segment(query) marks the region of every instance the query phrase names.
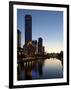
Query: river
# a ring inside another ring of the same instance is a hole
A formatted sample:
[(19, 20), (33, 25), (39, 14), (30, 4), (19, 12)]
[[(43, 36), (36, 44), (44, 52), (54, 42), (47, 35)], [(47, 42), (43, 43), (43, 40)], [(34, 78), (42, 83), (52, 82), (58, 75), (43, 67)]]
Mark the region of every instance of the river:
[(19, 66), (17, 69), (17, 80), (29, 80), (42, 79), (50, 79), (59, 78), (63, 78), (63, 69), (61, 61), (55, 58), (52, 58), (43, 60), (42, 59), (34, 61), (21, 64)]

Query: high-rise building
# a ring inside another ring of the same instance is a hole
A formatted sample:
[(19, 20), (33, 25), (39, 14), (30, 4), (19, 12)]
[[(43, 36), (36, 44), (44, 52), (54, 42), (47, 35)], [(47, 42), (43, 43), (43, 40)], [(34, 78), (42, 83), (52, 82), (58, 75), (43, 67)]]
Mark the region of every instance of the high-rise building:
[(38, 51), (37, 40), (32, 40), (32, 43), (35, 48), (35, 53), (36, 55)]
[(25, 44), (26, 44), (30, 41), (32, 41), (32, 19), (31, 15), (26, 15), (25, 18)]
[(17, 48), (21, 48), (21, 33), (19, 29), (17, 31)]
[(42, 51), (44, 55), (45, 52), (45, 48), (46, 47), (42, 46)]
[(38, 53), (41, 54), (42, 54), (42, 47), (43, 41), (41, 37), (38, 39)]
[(32, 40), (32, 44), (37, 45), (37, 40)]
[(34, 45), (33, 46), (32, 41), (29, 41), (28, 43), (23, 46), (23, 48), (25, 56), (30, 57), (32, 56), (32, 58), (35, 54), (36, 49)]

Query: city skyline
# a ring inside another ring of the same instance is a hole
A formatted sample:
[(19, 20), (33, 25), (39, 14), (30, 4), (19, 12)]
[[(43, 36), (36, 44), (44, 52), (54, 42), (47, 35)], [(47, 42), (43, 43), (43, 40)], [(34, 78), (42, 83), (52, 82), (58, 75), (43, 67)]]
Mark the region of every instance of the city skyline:
[(25, 16), (26, 14), (30, 14), (32, 17), (32, 39), (35, 40), (36, 40), (40, 37), (44, 38), (43, 39), (43, 44), (45, 47), (45, 51), (48, 52), (61, 52), (59, 51), (63, 50), (63, 12), (61, 11), (44, 11), (40, 10), (42, 11), (36, 10), (31, 10), (17, 9), (17, 29), (18, 29), (20, 30), (22, 35), (21, 38), (22, 38), (21, 43), (22, 48), (25, 42), (25, 32), (24, 34), (25, 28)]

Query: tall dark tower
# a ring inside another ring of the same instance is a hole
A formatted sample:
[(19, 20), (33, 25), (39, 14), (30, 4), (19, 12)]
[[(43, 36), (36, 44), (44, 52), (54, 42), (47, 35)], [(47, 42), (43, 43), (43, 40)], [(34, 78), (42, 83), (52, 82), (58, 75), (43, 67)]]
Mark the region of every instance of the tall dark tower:
[(21, 33), (19, 29), (17, 31), (17, 48), (21, 48)]
[(31, 15), (26, 15), (25, 18), (25, 44), (29, 42), (30, 41), (32, 41), (32, 19)]
[(38, 53), (41, 54), (42, 54), (42, 48), (43, 44), (42, 46), (43, 42), (43, 41), (41, 37), (38, 39)]

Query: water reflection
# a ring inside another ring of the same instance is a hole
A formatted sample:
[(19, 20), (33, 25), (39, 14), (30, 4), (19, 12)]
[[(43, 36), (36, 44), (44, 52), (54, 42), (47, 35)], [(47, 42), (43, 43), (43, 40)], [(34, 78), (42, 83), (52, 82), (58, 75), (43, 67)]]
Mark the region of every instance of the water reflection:
[(28, 62), (26, 62), (18, 64), (17, 73), (17, 79), (20, 80), (26, 80), (39, 79), (46, 79), (59, 78), (63, 78), (63, 73), (61, 61), (57, 59), (53, 58), (49, 59), (41, 60), (43, 59)]

